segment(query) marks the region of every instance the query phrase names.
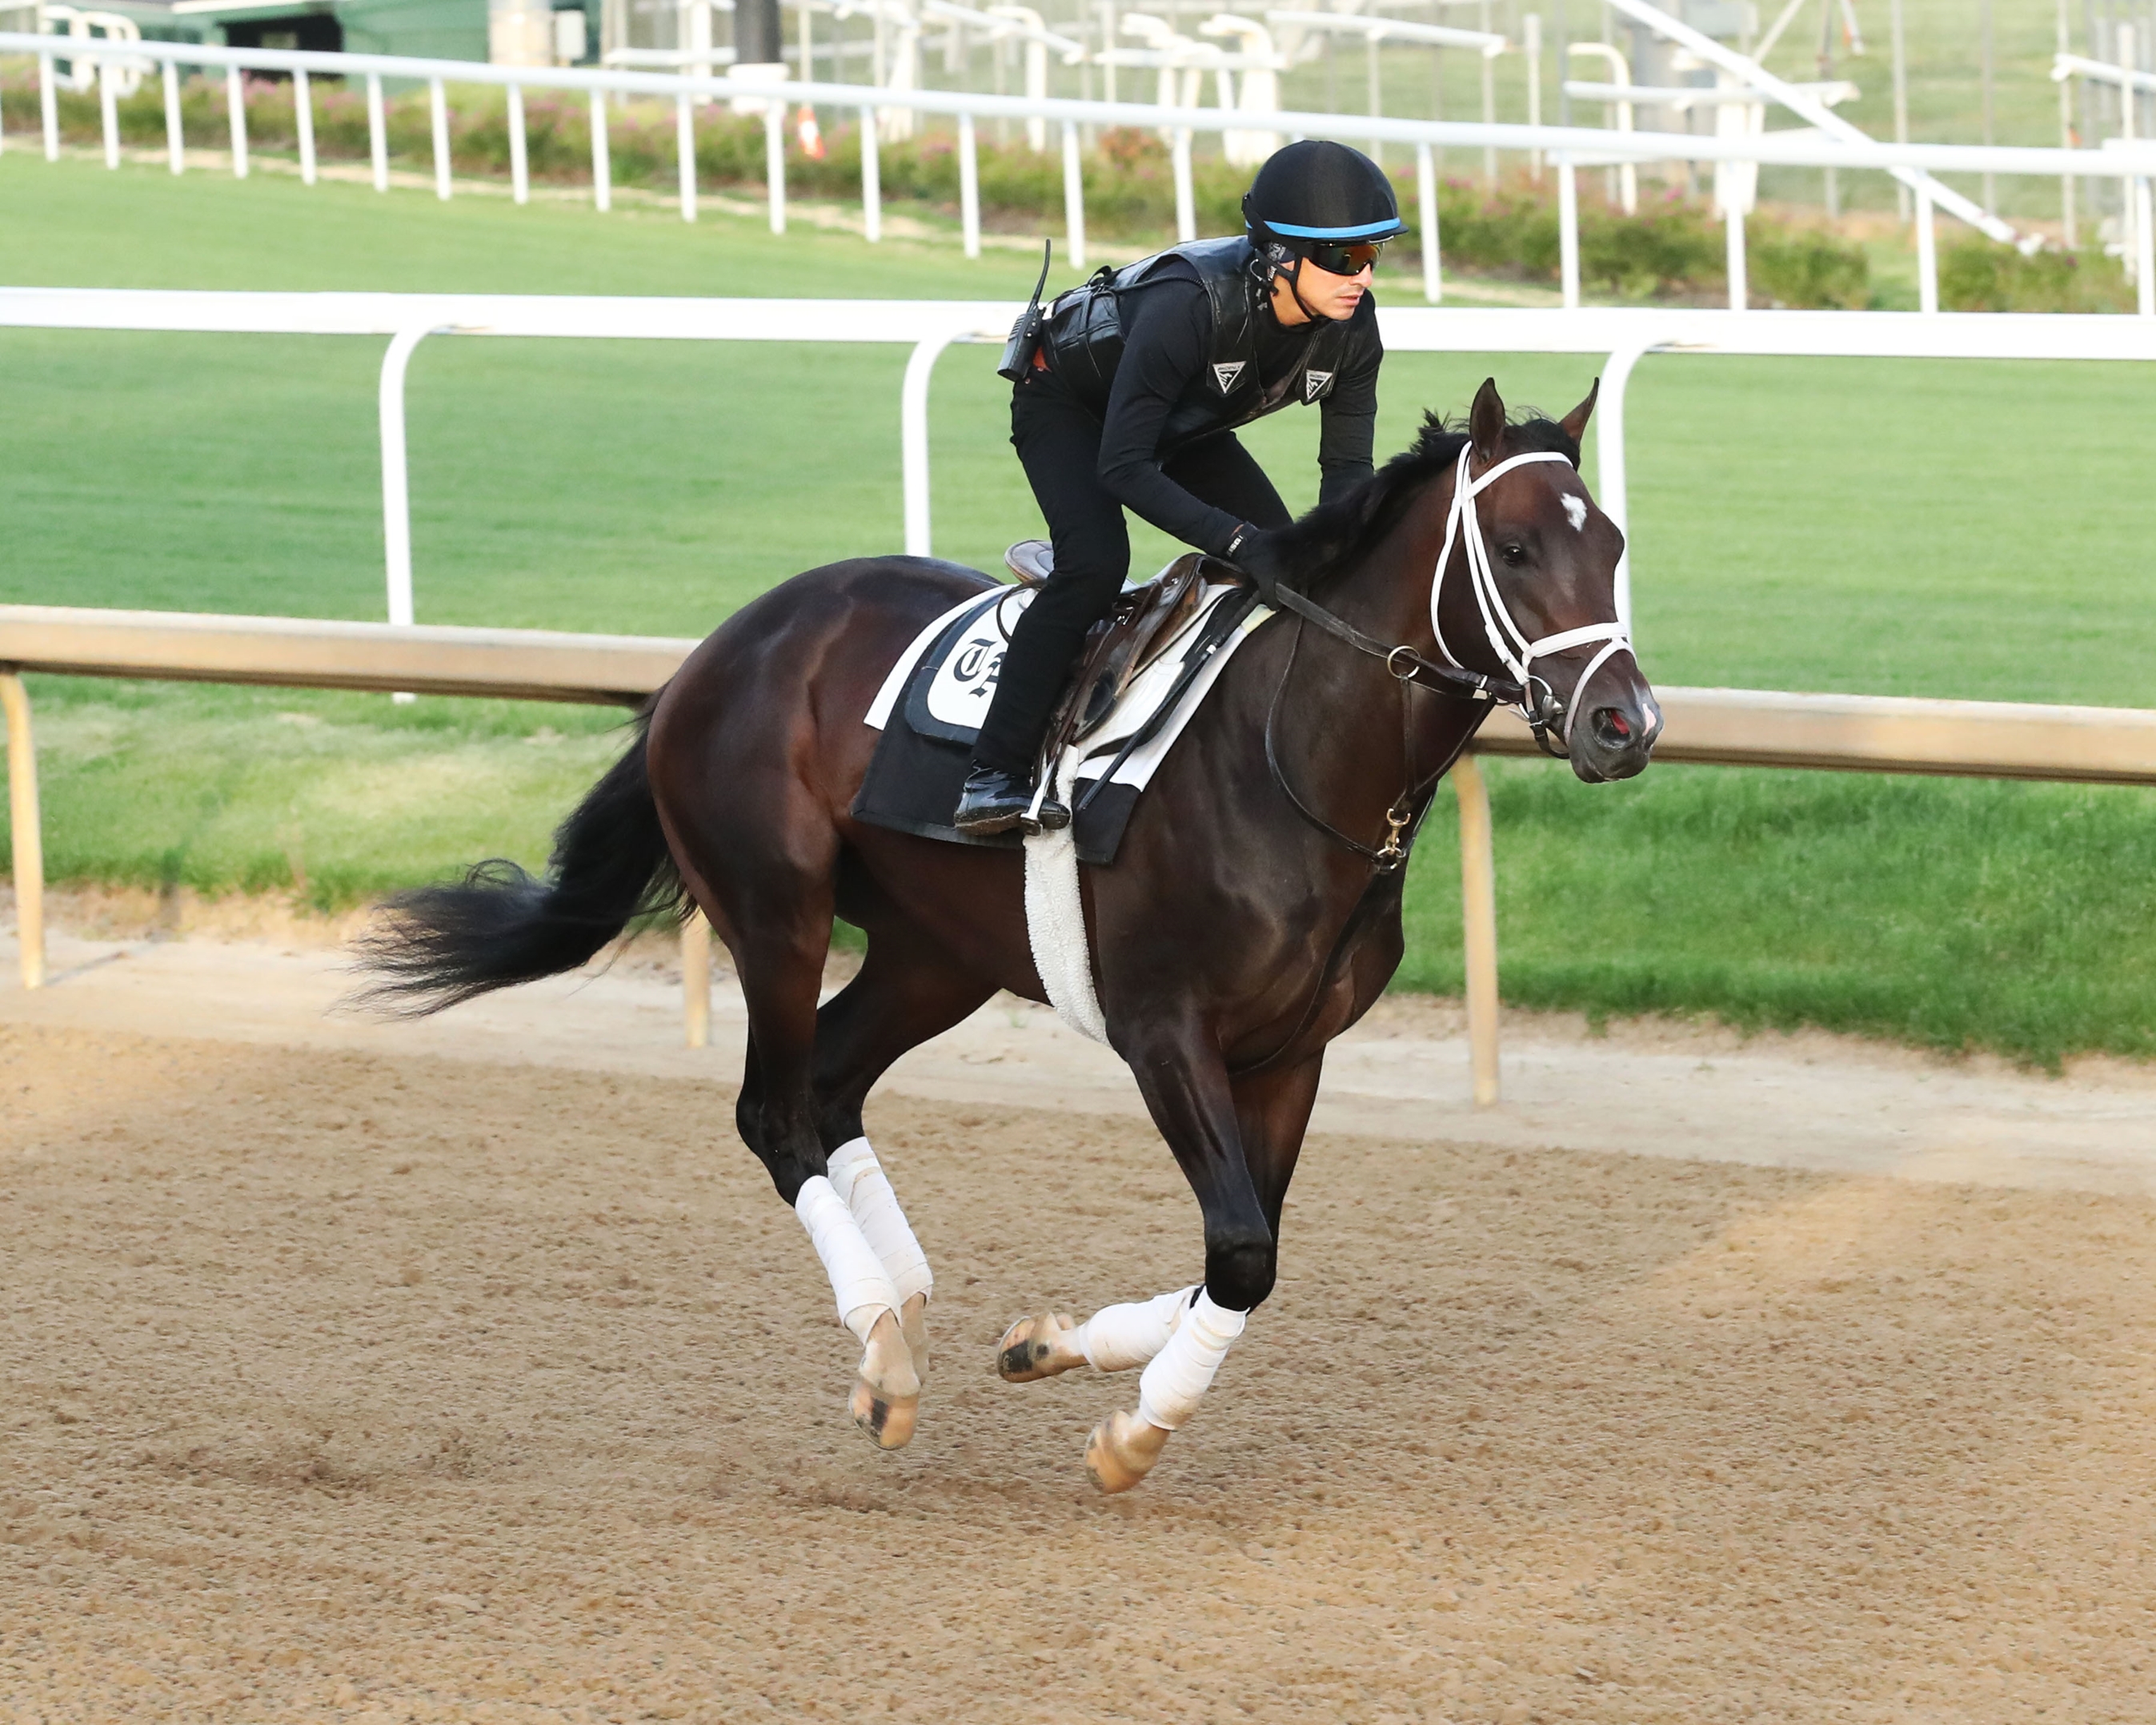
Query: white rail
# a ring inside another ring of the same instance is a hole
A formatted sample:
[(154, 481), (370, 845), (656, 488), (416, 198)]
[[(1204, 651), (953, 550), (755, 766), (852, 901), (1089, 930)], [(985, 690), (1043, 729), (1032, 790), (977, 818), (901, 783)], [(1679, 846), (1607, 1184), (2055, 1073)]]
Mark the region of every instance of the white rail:
[[(741, 300), (0, 288), (0, 326), (268, 335), (345, 335), (388, 339), (379, 398), (388, 618), (408, 624), (415, 616), (405, 448), (404, 374), (415, 348), (429, 335), (596, 339), (888, 343), (911, 348), (901, 384), (899, 420), (905, 550), (924, 557), (932, 552), (927, 395), (936, 362), (952, 344), (1001, 341), (1020, 306), (998, 301)], [(1630, 530), (1625, 421), (1627, 386), (1638, 362), (1651, 352), (1767, 356), (2156, 362), (2156, 321), (2090, 316), (1584, 308), (1578, 311), (1382, 307), (1378, 314), (1384, 346), (1394, 352), (1585, 354), (1602, 360), (1602, 393), (1596, 418), (1599, 500), (1620, 527)], [(1620, 608), (1630, 619), (1630, 551), (1620, 571)]]
[[(862, 117), (865, 223), (872, 239), (881, 231), (876, 152), (867, 146), (878, 110), (1109, 126), (1171, 127), (1178, 233), (1190, 232), (1194, 194), (1188, 136), (1197, 131), (1279, 134), (1424, 147), (1468, 147), (1540, 154), (1558, 166), (1563, 283), (1568, 306), (1579, 303), (1579, 239), (1575, 177), (1579, 167), (1663, 160), (1886, 170), (1917, 192), (1921, 301), (1928, 311), (1938, 305), (1934, 211), (1940, 207), (1992, 233), (2001, 226), (1933, 176), (1947, 172), (2121, 180), (2137, 207), (2148, 203), (2156, 172), (2156, 141), (2125, 141), (2099, 150), (1879, 142), (1867, 138), (1778, 80), (1766, 93), (1819, 116), (1832, 136), (1803, 131), (1728, 136), (1287, 111), (1269, 112), (803, 82), (767, 85), (733, 79), (603, 69), (505, 67), (465, 61), (0, 33), (0, 53), (35, 55), (39, 64), (45, 155), (59, 157), (53, 66), (56, 59), (136, 69), (149, 63), (226, 68), (235, 172), (245, 173), (244, 105), (238, 71), (255, 69), (366, 79), (376, 187), (388, 185), (380, 80), (389, 77), (424, 83), (430, 92), (435, 189), (444, 198), (453, 191), (443, 92), (448, 82), (584, 91), (593, 95), (595, 119), (604, 95), (671, 97), (679, 109), (680, 207), (685, 220), (696, 217), (692, 103), (700, 97), (763, 105), (767, 131), (767, 182), (773, 230), (783, 231), (787, 201), (779, 114), (786, 103), (824, 104)], [(2137, 223), (2134, 257), (2141, 315), (2156, 316), (2156, 223)], [(1072, 262), (1084, 259), (1083, 185), (1077, 151), (1064, 151), (1066, 218)], [(1732, 309), (1742, 309), (1745, 239), (1742, 209), (1729, 208)], [(593, 198), (603, 208), (610, 194), (605, 124), (593, 127)], [(183, 167), (176, 80), (165, 80), (167, 133), (173, 171)], [(961, 182), (978, 185), (974, 124), (960, 127)], [(967, 199), (963, 237), (969, 256), (980, 249), (978, 198)], [(103, 103), (107, 162), (120, 161), (115, 108)], [(302, 137), (302, 175), (315, 172), (311, 127)], [(1425, 270), (1433, 298), (1438, 279), (1433, 255)], [(1642, 0), (1610, 0), (1630, 9)]]

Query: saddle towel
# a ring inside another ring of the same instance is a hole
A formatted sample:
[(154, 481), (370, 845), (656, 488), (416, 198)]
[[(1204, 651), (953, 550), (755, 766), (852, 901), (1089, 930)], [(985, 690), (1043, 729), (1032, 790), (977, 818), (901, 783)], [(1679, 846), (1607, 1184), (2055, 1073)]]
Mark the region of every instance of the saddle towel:
[[(1018, 848), (1015, 833), (978, 839), (958, 834), (951, 824), (975, 738), (989, 708), (1012, 628), (1034, 594), (1033, 589), (999, 584), (952, 608), (922, 629), (888, 672), (864, 720), (883, 734), (852, 810), (856, 819), (952, 842)], [(1248, 588), (1224, 583), (1205, 584), (1189, 616), (1130, 683), (1113, 710), (1069, 747), (1057, 773), (1070, 793), (1076, 859), (1101, 866), (1112, 862), (1135, 803), (1235, 652), (1271, 612), (1250, 604)]]

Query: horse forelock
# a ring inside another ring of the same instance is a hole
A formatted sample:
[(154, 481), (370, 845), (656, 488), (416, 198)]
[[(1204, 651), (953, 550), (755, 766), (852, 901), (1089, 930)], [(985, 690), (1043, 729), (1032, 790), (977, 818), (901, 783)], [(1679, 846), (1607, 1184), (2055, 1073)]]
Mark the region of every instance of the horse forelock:
[[(1351, 571), (1396, 524), (1429, 485), (1448, 479), (1469, 434), (1464, 420), (1448, 421), (1427, 411), (1415, 444), (1393, 458), (1346, 496), (1311, 510), (1281, 533), (1282, 560), (1302, 576), (1296, 584), (1313, 593)], [(1506, 440), (1511, 454), (1545, 451), (1561, 454), (1577, 469), (1580, 459), (1580, 446), (1562, 424), (1531, 408), (1511, 418)]]

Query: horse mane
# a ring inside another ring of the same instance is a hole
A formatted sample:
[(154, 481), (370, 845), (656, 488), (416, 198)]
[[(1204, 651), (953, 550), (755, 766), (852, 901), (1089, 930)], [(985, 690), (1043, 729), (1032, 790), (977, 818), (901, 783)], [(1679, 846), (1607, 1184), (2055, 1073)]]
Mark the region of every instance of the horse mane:
[[(1284, 562), (1306, 573), (1298, 585), (1312, 592), (1324, 587), (1355, 562), (1394, 526), (1424, 485), (1449, 474), (1469, 435), (1464, 419), (1450, 422), (1427, 411), (1415, 444), (1395, 456), (1347, 495), (1329, 504), (1319, 504), (1281, 533), (1278, 543)], [(1579, 444), (1558, 423), (1531, 408), (1508, 419), (1508, 437), (1515, 449), (1549, 451), (1563, 454), (1577, 468), (1580, 459)]]

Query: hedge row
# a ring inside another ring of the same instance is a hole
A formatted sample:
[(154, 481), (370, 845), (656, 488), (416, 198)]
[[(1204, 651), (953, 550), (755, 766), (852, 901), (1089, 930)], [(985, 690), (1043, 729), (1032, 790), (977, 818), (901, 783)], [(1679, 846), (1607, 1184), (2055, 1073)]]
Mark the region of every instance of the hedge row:
[[(1589, 195), (1579, 210), (1582, 285), (1597, 295), (1720, 302), (1727, 294), (1723, 227), (1711, 208), (1672, 194), (1630, 218)], [(1552, 189), (1519, 180), (1490, 193), (1480, 184), (1446, 179), (1439, 187), (1440, 225), (1447, 268), (1533, 282), (1558, 280), (1559, 230)], [(2103, 260), (2046, 252), (2030, 259), (1979, 239), (1942, 252), (1941, 300), (1953, 310), (2126, 310), (2120, 272)], [(1859, 308), (1874, 302), (1869, 257), (1859, 245), (1760, 211), (1748, 222), (1748, 278), (1755, 304)], [(1154, 133), (1132, 130), (1108, 133), (1082, 165), (1088, 231), (1102, 239), (1154, 239), (1173, 226), (1173, 188), (1168, 150)], [(989, 225), (1028, 229), (1060, 225), (1064, 197), (1060, 157), (983, 140), (978, 156), (981, 207)], [(616, 105), (608, 122), (612, 173), (617, 184), (670, 192), (678, 175), (675, 110), (665, 102)], [(526, 99), (528, 167), (534, 182), (583, 185), (590, 177), (590, 111), (587, 101), (536, 91)], [(765, 145), (762, 123), (716, 105), (695, 110), (695, 150), (699, 181), (706, 186), (762, 184)], [(880, 175), (886, 198), (952, 210), (959, 198), (955, 141), (932, 135), (881, 148)], [(510, 151), (506, 100), (498, 90), (460, 90), (448, 119), (453, 167), (465, 175), (507, 177)], [(808, 159), (788, 136), (788, 185), (798, 195), (845, 200), (859, 196), (860, 135), (855, 126), (835, 128), (820, 159)], [(366, 161), (369, 142), (362, 92), (318, 83), (314, 94), (316, 147), (324, 160)], [(290, 84), (248, 80), (246, 100), (250, 145), (271, 154), (295, 151), (296, 134)], [(1193, 167), (1200, 231), (1233, 231), (1248, 171), (1203, 157)], [(393, 158), (431, 162), (431, 122), (424, 92), (409, 92), (387, 105), (387, 137)], [(223, 83), (193, 78), (182, 86), (186, 136), (214, 147), (228, 136)], [(117, 106), (122, 139), (132, 146), (161, 147), (165, 139), (162, 95), (153, 83)], [(95, 144), (102, 135), (95, 95), (61, 93), (59, 124), (69, 141)]]

